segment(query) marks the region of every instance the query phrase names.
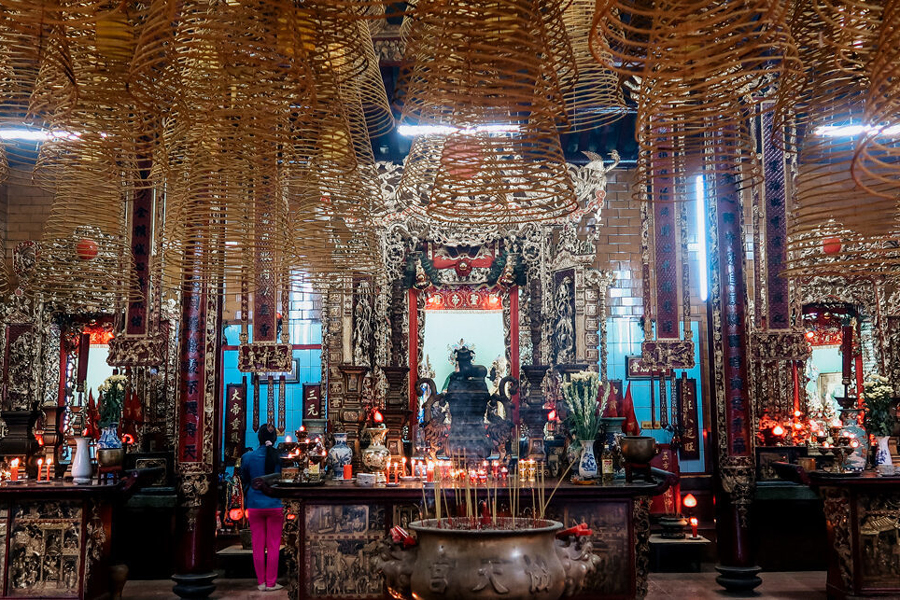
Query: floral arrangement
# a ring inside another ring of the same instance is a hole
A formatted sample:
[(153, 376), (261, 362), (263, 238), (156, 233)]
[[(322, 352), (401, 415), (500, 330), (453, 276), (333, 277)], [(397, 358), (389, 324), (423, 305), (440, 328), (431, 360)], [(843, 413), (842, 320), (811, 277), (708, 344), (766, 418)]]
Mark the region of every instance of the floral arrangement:
[(569, 380), (563, 382), (561, 387), (563, 400), (568, 410), (567, 424), (578, 440), (591, 440), (596, 439), (601, 423), (601, 416), (605, 410), (610, 394), (610, 386), (606, 386), (605, 393), (600, 398), (600, 385), (599, 374), (593, 371), (580, 371), (571, 375)]
[(866, 410), (865, 427), (868, 434), (879, 437), (892, 435), (894, 423), (896, 419), (893, 398), (893, 388), (888, 378), (877, 375), (872, 375), (864, 382), (864, 399)]
[(127, 379), (124, 375), (115, 374), (108, 377), (97, 389), (103, 394), (103, 400), (100, 409), (100, 427), (108, 427), (119, 422), (121, 418), (123, 409)]

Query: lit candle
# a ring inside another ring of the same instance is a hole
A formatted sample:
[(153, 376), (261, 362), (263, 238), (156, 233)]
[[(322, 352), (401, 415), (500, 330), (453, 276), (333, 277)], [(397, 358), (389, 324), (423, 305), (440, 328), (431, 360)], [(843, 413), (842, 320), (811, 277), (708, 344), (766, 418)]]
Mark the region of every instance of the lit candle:
[(19, 475), (19, 464), (20, 462), (18, 458), (16, 458), (11, 461), (11, 465), (10, 476), (11, 481), (18, 481)]
[(406, 465), (407, 460), (406, 457), (402, 457), (401, 460), (402, 465), (401, 474), (403, 476), (407, 476)]
[(292, 436), (288, 435), (285, 438), (285, 443), (289, 444), (293, 442)]
[(433, 461), (428, 461), (427, 465), (426, 478), (426, 482), (434, 482), (434, 468), (435, 466)]
[(49, 481), (51, 477), (51, 472), (53, 463), (53, 459), (52, 456), (48, 458), (47, 465), (47, 481)]
[(44, 459), (40, 458), (38, 460), (37, 481), (41, 481), (41, 478), (43, 466), (43, 460)]
[(692, 536), (695, 540), (698, 536), (698, 518), (694, 517), (690, 517), (690, 523), (692, 531)]

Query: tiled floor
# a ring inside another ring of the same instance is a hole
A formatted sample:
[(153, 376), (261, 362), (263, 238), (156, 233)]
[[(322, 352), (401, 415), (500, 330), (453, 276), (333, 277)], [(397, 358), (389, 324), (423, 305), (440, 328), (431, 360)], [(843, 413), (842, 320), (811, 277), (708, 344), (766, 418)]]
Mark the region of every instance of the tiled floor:
[[(666, 600), (676, 598), (690, 600), (718, 599), (747, 597), (762, 600), (825, 600), (825, 591), (825, 572), (775, 572), (762, 574), (763, 583), (753, 594), (739, 595), (725, 593), (715, 582), (716, 572), (697, 573), (654, 573), (650, 575), (648, 600)], [(255, 580), (241, 579), (219, 579), (217, 583), (217, 590), (212, 598), (219, 600), (283, 600), (287, 598), (287, 591), (269, 592), (258, 592)], [(172, 581), (132, 581), (126, 585), (123, 596), (124, 600), (154, 600), (175, 598), (171, 591)]]

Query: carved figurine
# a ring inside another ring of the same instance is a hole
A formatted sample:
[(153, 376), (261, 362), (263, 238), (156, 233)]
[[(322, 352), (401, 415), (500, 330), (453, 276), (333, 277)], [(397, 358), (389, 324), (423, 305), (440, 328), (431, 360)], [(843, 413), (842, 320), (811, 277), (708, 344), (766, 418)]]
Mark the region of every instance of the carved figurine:
[(565, 364), (573, 362), (574, 356), (575, 337), (573, 327), (573, 321), (572, 300), (573, 296), (572, 281), (570, 277), (565, 277), (560, 283), (555, 293), (556, 322), (554, 328), (554, 338), (557, 364)]

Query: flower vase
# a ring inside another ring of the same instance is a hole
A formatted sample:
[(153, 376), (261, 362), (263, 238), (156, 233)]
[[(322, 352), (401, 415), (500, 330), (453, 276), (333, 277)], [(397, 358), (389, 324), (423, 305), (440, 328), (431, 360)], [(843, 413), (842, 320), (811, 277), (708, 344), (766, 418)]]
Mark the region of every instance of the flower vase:
[(72, 460), (71, 471), (74, 483), (78, 485), (83, 485), (88, 484), (92, 481), (93, 472), (90, 455), (90, 438), (84, 437), (79, 435), (75, 437), (76, 447), (75, 454)]
[(98, 442), (98, 447), (105, 449), (114, 449), (121, 448), (122, 444), (117, 432), (118, 428), (118, 423), (113, 423), (104, 427), (103, 428)]
[(875, 466), (880, 475), (894, 475), (894, 467), (889, 446), (890, 436), (875, 436), (877, 446), (875, 456)]
[(364, 466), (371, 472), (378, 473), (386, 470), (391, 454), (384, 444), (388, 429), (383, 427), (373, 427), (365, 429), (371, 441), (368, 447), (362, 451), (361, 459)]
[(580, 479), (589, 479), (596, 478), (598, 474), (598, 466), (594, 451), (594, 446), (595, 440), (580, 440), (582, 448), (581, 456), (578, 465), (578, 471)]
[(347, 433), (334, 433), (335, 443), (328, 451), (327, 463), (333, 474), (334, 480), (343, 480), (344, 471), (342, 467), (351, 464), (353, 454), (352, 450), (347, 444)]

